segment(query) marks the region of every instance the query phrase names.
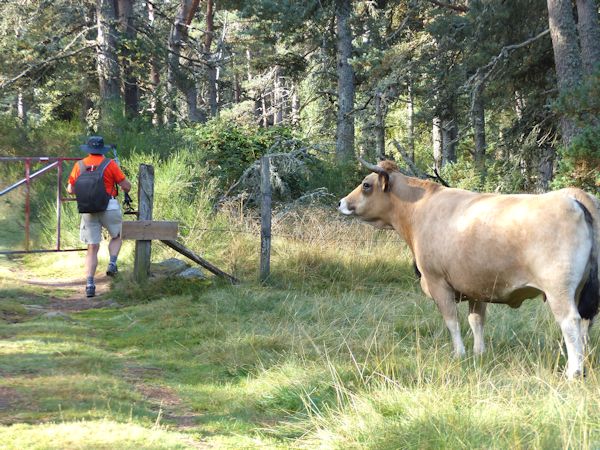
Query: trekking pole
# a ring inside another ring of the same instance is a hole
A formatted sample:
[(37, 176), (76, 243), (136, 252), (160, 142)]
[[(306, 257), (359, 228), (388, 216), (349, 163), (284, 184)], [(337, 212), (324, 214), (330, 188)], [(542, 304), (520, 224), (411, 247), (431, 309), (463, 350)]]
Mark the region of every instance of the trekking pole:
[[(132, 204), (132, 200), (128, 193), (124, 191), (124, 199), (123, 204), (125, 209), (124, 214), (137, 214), (137, 213), (133, 208)], [(118, 166), (121, 167), (121, 164), (117, 154), (117, 149), (116, 144), (112, 144), (111, 146), (113, 151), (114, 159)]]

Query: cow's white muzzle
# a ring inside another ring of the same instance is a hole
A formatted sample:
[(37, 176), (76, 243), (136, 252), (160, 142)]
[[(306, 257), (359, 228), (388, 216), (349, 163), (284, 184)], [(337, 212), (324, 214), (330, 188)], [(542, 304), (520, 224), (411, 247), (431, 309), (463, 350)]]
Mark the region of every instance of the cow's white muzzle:
[(348, 206), (346, 201), (344, 197), (339, 203), (338, 209), (342, 214), (347, 215), (351, 215), (354, 213), (348, 207)]

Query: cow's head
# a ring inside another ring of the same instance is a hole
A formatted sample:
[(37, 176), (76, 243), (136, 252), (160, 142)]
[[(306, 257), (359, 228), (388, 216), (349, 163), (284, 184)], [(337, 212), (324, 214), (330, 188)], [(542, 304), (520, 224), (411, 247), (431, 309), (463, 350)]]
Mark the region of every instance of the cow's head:
[(359, 158), (362, 165), (369, 169), (372, 173), (366, 176), (363, 180), (361, 184), (339, 202), (339, 210), (342, 214), (349, 215), (355, 215), (361, 219), (379, 228), (387, 228), (391, 227), (390, 219), (391, 199), (390, 193), (392, 186), (392, 179), (391, 174), (398, 171), (398, 168), (394, 162), (388, 160), (382, 161), (377, 165), (370, 164)]

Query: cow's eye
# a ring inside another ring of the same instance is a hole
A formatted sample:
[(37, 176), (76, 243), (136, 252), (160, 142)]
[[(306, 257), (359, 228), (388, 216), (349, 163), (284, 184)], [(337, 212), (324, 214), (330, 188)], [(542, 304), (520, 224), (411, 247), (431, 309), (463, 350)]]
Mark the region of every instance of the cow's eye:
[(366, 191), (370, 190), (372, 186), (371, 185), (370, 183), (364, 182), (362, 185), (363, 190)]

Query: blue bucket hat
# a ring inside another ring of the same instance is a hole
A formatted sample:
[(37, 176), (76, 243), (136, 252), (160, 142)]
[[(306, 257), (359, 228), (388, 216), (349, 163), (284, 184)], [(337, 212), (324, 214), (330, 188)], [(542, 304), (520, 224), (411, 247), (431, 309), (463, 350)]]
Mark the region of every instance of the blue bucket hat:
[(81, 150), (86, 153), (104, 155), (110, 151), (112, 147), (105, 146), (104, 142), (103, 137), (99, 136), (89, 136), (87, 143), (88, 144), (80, 145)]

